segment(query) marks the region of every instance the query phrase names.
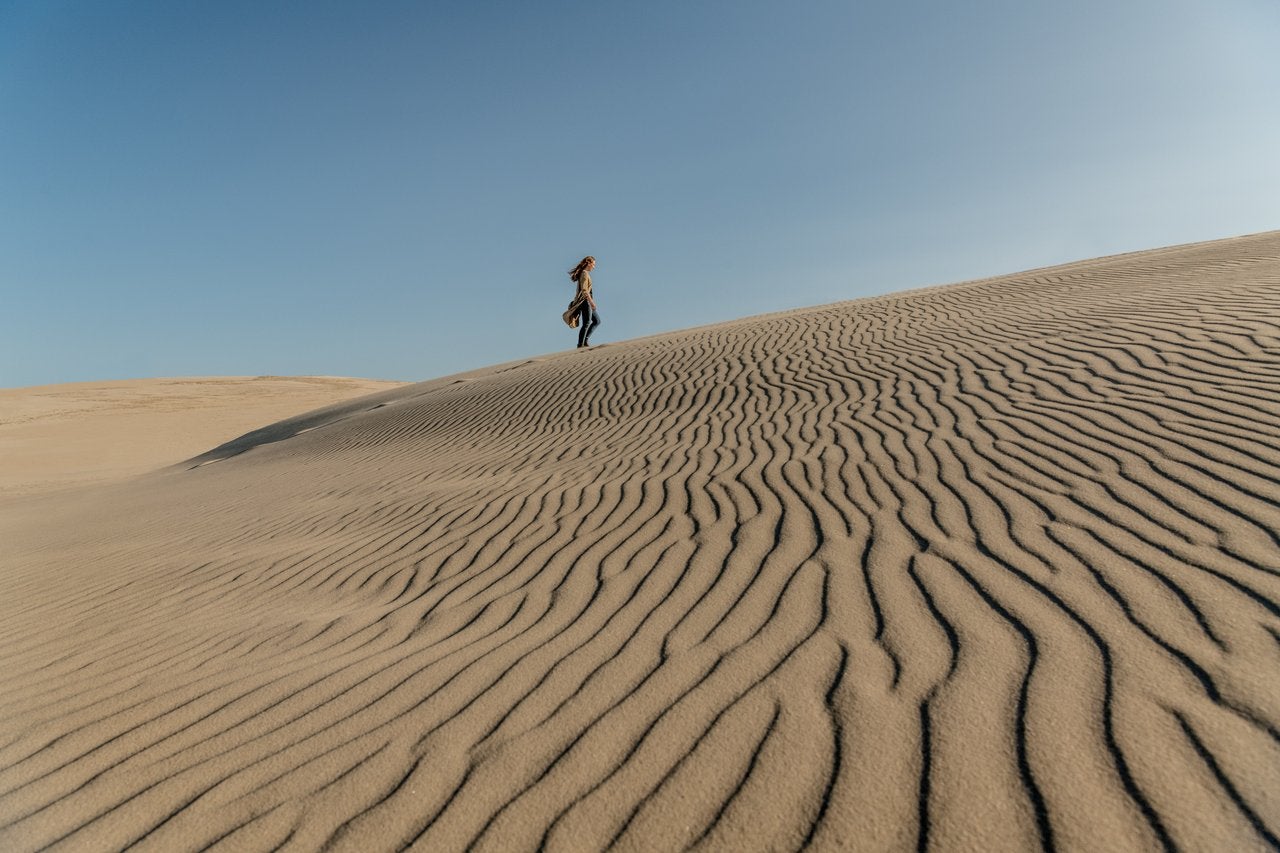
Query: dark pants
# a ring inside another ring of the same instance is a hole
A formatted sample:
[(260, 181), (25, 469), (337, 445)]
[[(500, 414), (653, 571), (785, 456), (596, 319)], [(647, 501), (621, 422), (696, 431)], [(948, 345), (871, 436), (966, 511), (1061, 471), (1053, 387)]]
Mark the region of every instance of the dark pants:
[(579, 324), (578, 347), (588, 346), (590, 334), (601, 322), (599, 315), (585, 300), (579, 308)]

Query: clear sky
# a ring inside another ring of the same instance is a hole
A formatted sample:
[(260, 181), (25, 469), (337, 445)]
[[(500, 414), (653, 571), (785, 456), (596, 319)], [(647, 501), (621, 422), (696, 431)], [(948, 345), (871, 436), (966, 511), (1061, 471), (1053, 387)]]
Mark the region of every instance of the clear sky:
[(0, 1), (0, 386), (173, 375), (331, 374), (416, 380), (573, 346), (573, 334), (558, 318), (572, 294), (567, 268), (593, 253), (603, 342), (760, 313), (990, 275), (1105, 254), (1280, 228), (1280, 4), (1272, 0), (857, 0), (577, 2), (236, 2)]

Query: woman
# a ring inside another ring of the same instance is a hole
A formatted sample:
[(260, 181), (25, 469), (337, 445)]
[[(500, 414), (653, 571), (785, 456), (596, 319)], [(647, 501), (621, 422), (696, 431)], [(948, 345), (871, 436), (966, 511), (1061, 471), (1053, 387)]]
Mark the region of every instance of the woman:
[(590, 272), (597, 266), (594, 257), (586, 256), (568, 273), (577, 286), (577, 291), (568, 314), (577, 313), (579, 330), (578, 348), (588, 348), (590, 335), (601, 322), (594, 300)]

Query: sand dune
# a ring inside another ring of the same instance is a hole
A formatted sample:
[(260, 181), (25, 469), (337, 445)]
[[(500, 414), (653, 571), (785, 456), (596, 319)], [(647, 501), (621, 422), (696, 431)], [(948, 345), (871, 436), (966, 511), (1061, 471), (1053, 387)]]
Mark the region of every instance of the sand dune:
[(136, 475), (174, 463), (259, 426), (341, 400), (403, 385), (399, 382), (331, 377), (294, 377), (262, 376), (142, 379), (0, 389), (0, 498), (31, 495)]
[(1276, 848), (1280, 817), (1280, 232), (1076, 263), (1012, 276), (779, 314), (531, 360), (397, 389), (276, 424), (155, 475), (22, 502), (0, 515), (0, 848), (191, 850), (671, 850), (695, 847), (723, 850), (1246, 850)]

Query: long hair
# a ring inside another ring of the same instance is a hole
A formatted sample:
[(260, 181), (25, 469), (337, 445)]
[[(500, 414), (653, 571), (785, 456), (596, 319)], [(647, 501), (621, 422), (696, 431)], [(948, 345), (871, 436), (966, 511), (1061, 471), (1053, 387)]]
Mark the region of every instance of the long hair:
[(580, 280), (582, 274), (588, 265), (595, 260), (593, 256), (586, 256), (572, 269), (568, 272), (572, 281), (576, 283)]

